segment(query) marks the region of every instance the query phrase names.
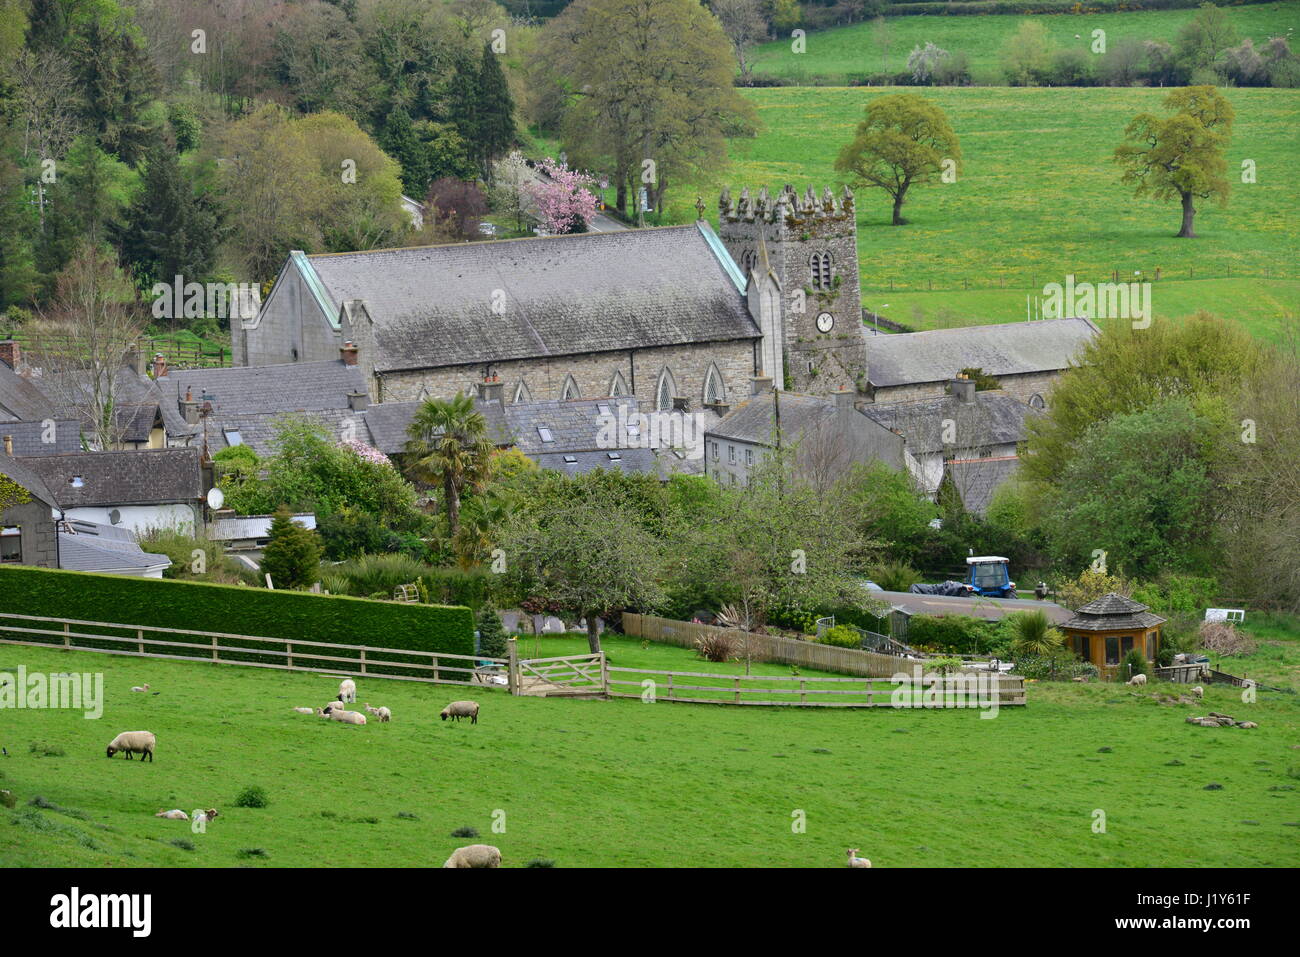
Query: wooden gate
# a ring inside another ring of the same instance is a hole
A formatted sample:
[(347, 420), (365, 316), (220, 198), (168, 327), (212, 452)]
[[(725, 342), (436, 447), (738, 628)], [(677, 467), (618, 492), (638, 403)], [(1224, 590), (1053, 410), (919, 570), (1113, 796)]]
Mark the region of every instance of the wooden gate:
[(607, 687), (607, 668), (604, 653), (518, 660), (517, 694), (535, 696), (568, 696), (572, 697), (603, 696)]

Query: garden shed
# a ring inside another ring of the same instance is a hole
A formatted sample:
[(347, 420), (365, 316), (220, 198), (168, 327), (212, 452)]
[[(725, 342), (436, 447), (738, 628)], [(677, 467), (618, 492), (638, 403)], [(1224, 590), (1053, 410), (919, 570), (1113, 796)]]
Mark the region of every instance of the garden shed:
[(1080, 607), (1073, 616), (1058, 626), (1065, 635), (1079, 657), (1096, 665), (1103, 677), (1114, 678), (1125, 655), (1136, 647), (1150, 661), (1154, 661), (1158, 652), (1162, 625), (1167, 620), (1150, 612), (1146, 605), (1113, 592)]

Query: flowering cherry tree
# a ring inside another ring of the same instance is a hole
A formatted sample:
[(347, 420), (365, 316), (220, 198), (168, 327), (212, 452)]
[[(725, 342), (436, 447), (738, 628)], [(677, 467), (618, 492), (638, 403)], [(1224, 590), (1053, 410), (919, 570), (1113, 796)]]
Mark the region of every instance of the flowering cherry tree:
[(538, 164), (538, 168), (547, 178), (530, 185), (529, 192), (534, 203), (537, 219), (544, 230), (553, 234), (584, 232), (596, 213), (598, 202), (596, 196), (587, 189), (595, 182), (592, 176), (569, 169), (565, 165), (546, 158)]
[(379, 450), (359, 440), (349, 440), (339, 443), (342, 447), (351, 451), (363, 460), (379, 465), (393, 465), (388, 456)]

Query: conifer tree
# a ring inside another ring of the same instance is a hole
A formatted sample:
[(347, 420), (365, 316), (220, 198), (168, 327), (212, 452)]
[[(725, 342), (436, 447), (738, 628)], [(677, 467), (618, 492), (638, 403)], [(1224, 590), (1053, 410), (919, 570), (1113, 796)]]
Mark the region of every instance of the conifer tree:
[(486, 178), (490, 179), (493, 162), (506, 153), (513, 144), (516, 131), (514, 120), (514, 104), (504, 72), (496, 55), (489, 44), (484, 46), (482, 62), (478, 78), (478, 136), (474, 144), (477, 160)]
[(275, 514), (261, 564), (262, 571), (270, 575), (274, 587), (284, 589), (309, 587), (317, 580), (322, 551), (319, 539), (315, 531), (307, 529), (294, 522), (287, 508), (281, 507)]
[(196, 195), (181, 169), (176, 153), (165, 140), (159, 139), (150, 148), (146, 157), (141, 188), (127, 213), (121, 244), (123, 257), (133, 268), (137, 282), (143, 286), (158, 282), (170, 282), (178, 274), (186, 281), (203, 281), (212, 271), (217, 237), (217, 215), (211, 203)]

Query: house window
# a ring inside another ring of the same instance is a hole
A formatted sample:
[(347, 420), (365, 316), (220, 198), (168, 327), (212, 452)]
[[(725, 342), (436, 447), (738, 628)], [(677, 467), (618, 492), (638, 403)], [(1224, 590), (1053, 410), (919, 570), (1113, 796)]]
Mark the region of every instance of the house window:
[(1105, 659), (1107, 664), (1118, 664), (1120, 659), (1119, 650), (1119, 641), (1117, 636), (1105, 636)]
[(4, 526), (0, 531), (0, 563), (14, 563), (19, 565), (22, 561), (21, 528), (17, 526)]
[(1084, 660), (1090, 660), (1089, 647), (1089, 639), (1085, 636), (1074, 636), (1073, 641), (1074, 649), (1076, 656)]
[(1035, 409), (1041, 410), (1045, 408), (1045, 400), (1041, 394), (1035, 393), (1030, 398), (1028, 404), (1031, 407)]
[(547, 427), (538, 425), (537, 430), (540, 440), (544, 443), (549, 443), (554, 441), (552, 431)]
[(1125, 636), (1121, 638), (1121, 655), (1126, 655), (1133, 650), (1134, 644), (1134, 638), (1131, 636)]
[(736, 462), (735, 445), (728, 445), (729, 457), (729, 462), (733, 464)]
[(816, 290), (830, 290), (832, 286), (832, 278), (833, 272), (831, 258), (828, 253), (814, 253), (810, 258), (810, 262), (812, 285)]
[(715, 462), (719, 460), (719, 444), (715, 441), (711, 443), (712, 449), (712, 457)]
[(745, 449), (746, 466), (753, 466), (753, 449)]
[(228, 429), (223, 431), (224, 436), (228, 446), (237, 446), (243, 444), (240, 431), (236, 429)]

